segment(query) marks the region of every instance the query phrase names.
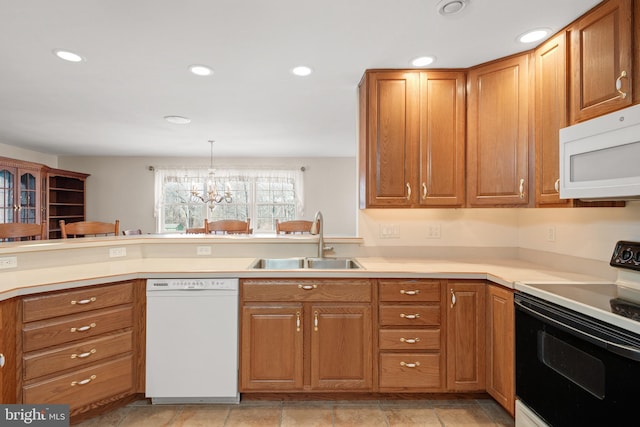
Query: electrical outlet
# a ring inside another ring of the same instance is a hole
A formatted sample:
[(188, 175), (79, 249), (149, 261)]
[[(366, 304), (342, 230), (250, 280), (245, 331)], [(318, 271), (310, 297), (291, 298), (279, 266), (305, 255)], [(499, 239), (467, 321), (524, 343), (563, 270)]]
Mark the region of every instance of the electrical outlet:
[(397, 239), (400, 237), (399, 232), (399, 224), (380, 224), (379, 229), (379, 237), (382, 239)]
[(211, 246), (198, 246), (197, 249), (197, 255), (201, 256), (210, 255), (212, 254), (212, 250)]
[(426, 238), (431, 239), (440, 239), (441, 237), (441, 225), (439, 224), (429, 224), (427, 227), (427, 233)]
[(112, 257), (122, 257), (126, 256), (126, 248), (124, 247), (119, 247), (117, 248), (110, 248), (109, 251), (109, 256)]
[(0, 269), (15, 268), (17, 268), (17, 257), (13, 256), (9, 256), (7, 257), (0, 257)]
[(556, 240), (556, 230), (555, 226), (549, 226), (547, 229), (547, 241), (551, 242), (555, 242)]

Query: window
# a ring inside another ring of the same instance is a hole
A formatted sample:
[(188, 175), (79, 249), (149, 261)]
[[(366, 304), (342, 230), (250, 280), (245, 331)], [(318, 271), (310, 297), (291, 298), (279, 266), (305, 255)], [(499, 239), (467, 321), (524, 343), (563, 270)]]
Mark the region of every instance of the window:
[[(156, 168), (156, 180), (155, 211), (158, 232), (182, 232), (188, 228), (196, 228), (203, 227), (205, 217), (209, 220), (230, 219), (251, 220), (251, 227), (255, 233), (275, 232), (275, 220), (285, 221), (299, 218), (303, 210), (303, 174), (301, 170), (272, 170), (216, 169), (213, 181), (207, 169), (182, 169)], [(207, 204), (192, 195), (193, 190), (205, 198), (207, 189), (213, 189), (214, 183), (217, 194), (223, 194), (227, 188), (232, 196), (230, 202), (223, 201), (218, 204)]]

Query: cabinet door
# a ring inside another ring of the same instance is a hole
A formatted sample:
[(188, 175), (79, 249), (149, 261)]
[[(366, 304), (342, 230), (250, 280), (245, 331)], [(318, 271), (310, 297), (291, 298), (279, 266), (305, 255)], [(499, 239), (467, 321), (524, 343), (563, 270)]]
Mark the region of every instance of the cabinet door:
[(489, 394), (513, 416), (515, 412), (515, 381), (514, 377), (515, 363), (515, 335), (514, 304), (513, 291), (494, 285), (488, 285), (487, 290), (486, 321), (487, 325), (486, 342), (487, 357), (486, 370), (487, 381), (486, 388)]
[(485, 282), (471, 282), (449, 282), (447, 288), (448, 307), (447, 318), (447, 387), (451, 390), (485, 390)]
[(536, 206), (551, 205), (569, 205), (569, 199), (559, 199), (559, 130), (567, 125), (567, 62), (566, 33), (561, 32), (535, 50), (536, 77), (535, 114), (536, 190)]
[(11, 223), (17, 221), (16, 216), (17, 207), (15, 199), (15, 186), (17, 169), (4, 166), (0, 166), (0, 223)]
[(421, 72), (420, 77), (420, 133), (419, 156), (419, 178), (416, 182), (420, 206), (460, 206), (464, 205), (465, 175), (464, 166), (465, 152), (465, 74), (461, 72)]
[(528, 204), (528, 61), (528, 55), (520, 55), (473, 69), (469, 72), (467, 155), (467, 201), (470, 206), (524, 205)]
[(18, 210), (18, 215), (17, 222), (26, 223), (40, 223), (42, 217), (41, 213), (42, 193), (42, 189), (41, 174), (39, 170), (23, 169), (18, 169), (19, 185), (17, 193), (18, 198), (17, 202)]
[(370, 305), (320, 304), (310, 306), (310, 312), (312, 323), (310, 332), (311, 336), (311, 387), (315, 390), (370, 390), (372, 386), (372, 330), (371, 309)]
[(571, 28), (571, 121), (574, 123), (605, 114), (632, 104), (633, 99), (632, 88), (632, 0), (610, 0), (577, 21)]
[[(366, 128), (361, 130), (360, 152), (366, 164), (361, 172), (361, 207), (407, 207), (413, 204), (418, 190), (413, 183), (415, 179), (415, 148), (418, 142), (419, 126), (419, 73), (411, 71), (367, 72), (364, 83), (360, 87), (361, 123), (366, 121)], [(363, 172), (366, 176), (366, 185), (363, 186)], [(366, 198), (366, 204), (362, 204), (362, 198)]]
[(17, 358), (18, 359), (16, 343), (17, 302), (15, 298), (0, 302), (0, 353), (3, 357), (4, 365), (0, 367), (0, 402), (6, 404), (17, 403), (16, 386)]
[(303, 304), (266, 304), (264, 305), (244, 305), (242, 312), (241, 343), (241, 391), (262, 390), (295, 390), (303, 388)]

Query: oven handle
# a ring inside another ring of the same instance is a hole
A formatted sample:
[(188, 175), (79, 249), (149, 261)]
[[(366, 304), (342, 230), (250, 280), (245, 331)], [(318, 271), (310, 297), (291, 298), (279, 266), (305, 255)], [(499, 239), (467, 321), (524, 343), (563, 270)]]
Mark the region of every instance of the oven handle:
[(608, 341), (563, 323), (557, 320), (543, 314), (535, 310), (525, 306), (520, 301), (515, 301), (515, 304), (521, 309), (529, 314), (539, 318), (544, 321), (551, 323), (561, 329), (573, 335), (584, 339), (598, 346), (623, 357), (636, 361), (640, 361), (640, 349)]

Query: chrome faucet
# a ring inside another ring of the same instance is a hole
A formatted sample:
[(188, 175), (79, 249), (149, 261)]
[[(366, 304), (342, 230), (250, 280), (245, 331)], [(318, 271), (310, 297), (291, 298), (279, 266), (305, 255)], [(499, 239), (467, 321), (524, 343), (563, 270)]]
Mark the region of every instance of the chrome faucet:
[(333, 249), (333, 247), (327, 246), (324, 245), (323, 219), (322, 211), (317, 211), (314, 217), (313, 223), (310, 232), (310, 234), (319, 236), (318, 241), (318, 258), (324, 258), (324, 252), (329, 251)]

